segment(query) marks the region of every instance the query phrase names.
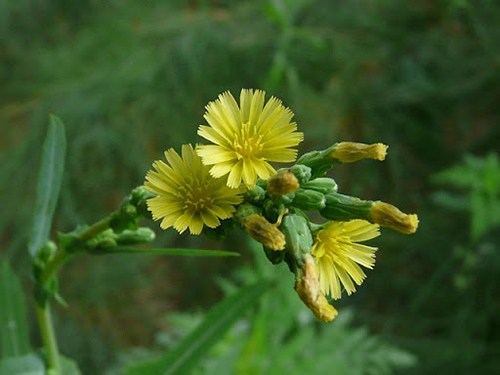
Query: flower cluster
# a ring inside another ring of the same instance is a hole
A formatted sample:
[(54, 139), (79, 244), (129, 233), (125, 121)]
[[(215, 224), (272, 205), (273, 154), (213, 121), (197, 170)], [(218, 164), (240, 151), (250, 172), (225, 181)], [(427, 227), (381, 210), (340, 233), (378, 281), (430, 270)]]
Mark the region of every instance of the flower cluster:
[[(284, 261), (295, 276), (295, 288), (300, 298), (313, 312), (318, 319), (331, 322), (338, 313), (327, 300), (327, 296), (339, 300), (343, 289), (350, 296), (367, 276), (361, 267), (373, 269), (377, 248), (360, 243), (379, 236), (379, 226), (386, 226), (407, 234), (415, 232), (418, 225), (418, 216), (404, 214), (392, 205), (378, 201), (368, 201), (338, 193), (336, 181), (324, 175), (336, 164), (353, 162), (364, 159), (385, 160), (387, 148), (384, 144), (336, 143), (325, 150), (306, 153), (297, 160), (297, 146), (303, 139), (303, 133), (297, 131), (291, 110), (283, 106), (280, 100), (272, 97), (266, 103), (264, 91), (242, 89), (239, 104), (229, 92), (221, 94), (217, 100), (208, 104), (204, 117), (208, 125), (199, 125), (198, 134), (212, 145), (184, 145), (180, 156), (173, 148), (165, 152), (166, 162), (154, 161), (152, 170), (147, 173), (144, 188), (157, 195), (147, 200), (147, 204), (154, 220), (161, 220), (161, 229), (173, 227), (180, 233), (187, 230), (196, 235), (203, 233), (223, 239), (228, 229), (238, 227), (263, 245), (266, 256), (274, 265)], [(311, 222), (307, 211), (316, 211), (327, 221), (320, 224)], [(269, 162), (296, 163), (292, 166), (276, 171)]]

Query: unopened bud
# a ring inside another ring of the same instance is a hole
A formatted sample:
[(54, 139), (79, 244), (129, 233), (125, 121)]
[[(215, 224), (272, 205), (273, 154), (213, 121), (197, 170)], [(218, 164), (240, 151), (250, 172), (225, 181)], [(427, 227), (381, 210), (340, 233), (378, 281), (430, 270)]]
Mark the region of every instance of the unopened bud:
[(385, 160), (386, 155), (388, 146), (381, 143), (369, 144), (360, 143), (354, 142), (342, 142), (337, 144), (335, 148), (331, 154), (331, 157), (343, 163), (349, 163), (358, 161), (364, 159), (372, 159), (381, 161)]
[(358, 198), (333, 192), (325, 195), (326, 203), (325, 208), (319, 211), (323, 217), (330, 220), (343, 221), (347, 221), (355, 219), (360, 219), (369, 220), (369, 215), (373, 202), (362, 200)]
[(301, 185), (309, 181), (311, 177), (312, 173), (311, 167), (297, 163), (297, 164), (289, 168), (289, 169), (295, 176), (298, 180), (299, 184)]
[(296, 176), (289, 170), (281, 170), (267, 180), (267, 188), (268, 192), (272, 194), (281, 196), (295, 192), (299, 187), (299, 182)]
[(325, 196), (320, 191), (300, 189), (296, 192), (292, 203), (294, 207), (307, 211), (314, 210), (320, 210), (324, 208), (326, 203)]
[(293, 263), (288, 265), (293, 269), (296, 268), (302, 268), (305, 257), (310, 254), (311, 247), (313, 243), (312, 235), (306, 218), (296, 213), (292, 213), (283, 217), (282, 223), (280, 227), (286, 239), (286, 250), (291, 256)]
[(145, 227), (141, 227), (134, 231), (126, 230), (119, 234), (116, 239), (118, 244), (123, 245), (129, 245), (147, 243), (153, 241), (155, 238), (155, 232), (149, 228)]
[(258, 214), (252, 214), (241, 218), (241, 224), (244, 230), (253, 238), (264, 245), (265, 247), (276, 251), (283, 250), (285, 247), (285, 239), (284, 235), (276, 226), (272, 224), (264, 217)]
[(412, 234), (417, 230), (419, 222), (417, 214), (406, 214), (402, 212), (397, 208), (390, 204), (378, 201), (373, 204), (371, 208), (370, 215), (371, 221), (380, 225), (383, 226), (389, 227), (405, 234)]
[(333, 179), (324, 177), (319, 177), (321, 178), (316, 178), (300, 186), (305, 189), (313, 190), (326, 194), (333, 192), (337, 192), (338, 187), (336, 183)]
[(249, 203), (253, 205), (261, 205), (266, 198), (266, 191), (261, 186), (257, 185), (254, 188), (248, 191), (244, 194), (244, 200)]
[(317, 319), (327, 322), (332, 321), (338, 314), (337, 310), (331, 305), (328, 302), (320, 289), (319, 279), (315, 262), (311, 255), (307, 255), (302, 270), (302, 274), (296, 282), (295, 288), (299, 296), (306, 306), (313, 312)]

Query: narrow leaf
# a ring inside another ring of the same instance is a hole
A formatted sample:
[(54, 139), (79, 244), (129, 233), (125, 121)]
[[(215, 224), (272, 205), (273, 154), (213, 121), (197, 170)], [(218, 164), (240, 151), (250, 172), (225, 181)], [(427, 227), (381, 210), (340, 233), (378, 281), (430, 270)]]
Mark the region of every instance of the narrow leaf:
[(8, 262), (4, 260), (0, 264), (0, 328), (1, 350), (1, 358), (14, 357), (20, 356), (29, 352), (30, 348), (26, 316), (26, 309), (23, 290), (17, 277), (11, 268)]
[(240, 319), (245, 311), (256, 303), (264, 292), (269, 286), (269, 282), (265, 281), (264, 281), (242, 288), (235, 294), (226, 298), (215, 306), (206, 316), (202, 323), (177, 346), (160, 357), (156, 359), (133, 365), (127, 368), (127, 375), (140, 375), (145, 374), (152, 375), (157, 374), (174, 375), (189, 374), (192, 369), (200, 362), (206, 352), (219, 340), (223, 338), (227, 330)]
[(25, 355), (16, 357), (8, 358), (0, 360), (0, 375), (45, 375), (45, 367), (43, 361), (39, 355), (35, 353), (30, 353)]
[(143, 249), (132, 247), (121, 246), (108, 250), (102, 251), (102, 254), (126, 253), (133, 254), (163, 255), (188, 256), (212, 256), (216, 257), (227, 256), (240, 256), (239, 253), (229, 251), (211, 250), (192, 249), (180, 248), (165, 249), (161, 248), (155, 248)]
[(56, 206), (60, 190), (63, 174), (66, 144), (64, 125), (58, 117), (50, 114), (50, 121), (46, 137), (43, 146), (41, 160), (41, 164), (38, 179), (32, 229), (28, 248), (31, 256), (34, 257), (38, 249), (48, 240), (52, 219)]

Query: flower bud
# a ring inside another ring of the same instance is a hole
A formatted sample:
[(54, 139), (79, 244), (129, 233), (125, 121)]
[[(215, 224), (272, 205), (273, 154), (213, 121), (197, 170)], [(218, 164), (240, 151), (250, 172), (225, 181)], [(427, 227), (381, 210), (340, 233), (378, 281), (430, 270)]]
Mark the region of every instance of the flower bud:
[(406, 214), (402, 212), (394, 206), (383, 202), (378, 201), (373, 204), (371, 208), (370, 215), (371, 221), (380, 225), (383, 226), (389, 227), (405, 234), (412, 234), (417, 230), (419, 221), (417, 214)]
[(314, 151), (304, 154), (297, 160), (297, 164), (305, 165), (311, 168), (312, 172), (312, 178), (318, 177), (322, 176), (337, 163), (347, 162), (351, 162), (367, 158), (370, 158), (378, 160), (384, 160), (386, 153), (387, 146), (379, 143), (371, 145), (351, 142), (340, 142), (342, 143), (337, 143), (322, 151)]
[(313, 190), (326, 194), (333, 192), (337, 192), (338, 187), (336, 183), (333, 179), (322, 177), (324, 178), (319, 177), (309, 181), (301, 186), (302, 188), (306, 189)]
[(309, 254), (313, 241), (312, 235), (309, 228), (307, 219), (300, 215), (292, 213), (284, 216), (280, 228), (284, 235), (286, 242), (286, 250), (293, 257), (292, 261), (298, 264), (289, 265), (291, 269), (302, 267), (305, 256)]
[(139, 227), (136, 231), (126, 230), (119, 234), (116, 239), (119, 245), (130, 245), (146, 243), (153, 241), (155, 238), (155, 232), (149, 228), (145, 227)]
[(267, 190), (270, 194), (281, 196), (295, 192), (299, 187), (299, 182), (296, 176), (289, 170), (282, 170), (270, 177), (267, 181)]
[(257, 184), (254, 188), (248, 191), (244, 194), (244, 200), (249, 203), (253, 205), (261, 205), (265, 199), (266, 197), (266, 190), (259, 186)]
[(369, 215), (373, 202), (371, 201), (365, 201), (358, 198), (336, 193), (330, 193), (325, 195), (326, 204), (324, 208), (320, 210), (320, 214), (327, 219), (339, 221), (346, 221), (354, 219), (362, 219), (370, 221)]
[(297, 164), (288, 169), (294, 174), (298, 181), (300, 185), (301, 185), (309, 181), (311, 177), (312, 173), (312, 172), (311, 168), (305, 165), (301, 165), (300, 163), (295, 163)]
[(276, 251), (285, 249), (285, 239), (284, 235), (276, 226), (272, 224), (264, 217), (258, 214), (252, 214), (241, 218), (241, 224), (244, 230), (253, 238), (268, 248)]
[(327, 301), (324, 295), (321, 293), (320, 288), (319, 279), (315, 262), (311, 255), (308, 254), (305, 258), (304, 264), (302, 268), (302, 275), (297, 280), (295, 286), (297, 293), (306, 306), (313, 312), (317, 319), (327, 322), (332, 321), (338, 314), (337, 310), (331, 305)]
[(325, 196), (320, 192), (313, 190), (298, 189), (295, 195), (293, 202), (292, 200), (292, 205), (297, 208), (307, 211), (316, 210), (320, 210), (324, 208), (326, 203)]
[(385, 160), (386, 155), (388, 146), (381, 143), (369, 144), (360, 143), (354, 142), (342, 142), (337, 144), (334, 150), (331, 154), (331, 157), (337, 160), (342, 163), (349, 163), (358, 161), (364, 159), (372, 159), (381, 161)]

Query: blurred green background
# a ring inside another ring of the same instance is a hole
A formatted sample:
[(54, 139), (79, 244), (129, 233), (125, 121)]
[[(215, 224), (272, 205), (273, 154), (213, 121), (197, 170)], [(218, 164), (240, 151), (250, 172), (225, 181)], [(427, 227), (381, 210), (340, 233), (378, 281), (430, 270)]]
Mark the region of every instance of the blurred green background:
[[(496, 374), (500, 366), (500, 105), (500, 3), (492, 0), (431, 0), (419, 1), (367, 0), (147, 1), (83, 0), (77, 3), (61, 0), (0, 0), (0, 257), (9, 260), (30, 291), (30, 266), (26, 248), (42, 142), (50, 113), (58, 114), (67, 126), (68, 147), (64, 182), (55, 222), (55, 231), (71, 231), (78, 223), (93, 223), (113, 210), (132, 188), (142, 183), (152, 161), (161, 157), (165, 149), (200, 140), (196, 135), (196, 125), (203, 123), (204, 106), (227, 89), (238, 95), (241, 88), (259, 88), (282, 99), (292, 110), (305, 139), (299, 152), (325, 148), (337, 141), (382, 142), (391, 146), (385, 163), (370, 161), (340, 166), (331, 173), (343, 193), (392, 203), (406, 212), (419, 214), (420, 229), (410, 237), (385, 229), (378, 240), (377, 264), (357, 293), (337, 303), (340, 319), (327, 325), (314, 322), (294, 293), (292, 274), (266, 261), (263, 253), (237, 235), (222, 243), (158, 229), (157, 246), (237, 250), (243, 257), (232, 259), (122, 257), (82, 257), (66, 265), (61, 276), (61, 292), (70, 307), (55, 309), (61, 352), (76, 359), (84, 374), (120, 374), (122, 363), (152, 355), (178, 341), (233, 284), (243, 284), (265, 275), (281, 280), (280, 286), (266, 294), (256, 313), (234, 328), (199, 368), (197, 374), (279, 374), (284, 373), (387, 374)], [(32, 341), (39, 344), (37, 330), (32, 321)], [(264, 344), (273, 341), (273, 351)]]

